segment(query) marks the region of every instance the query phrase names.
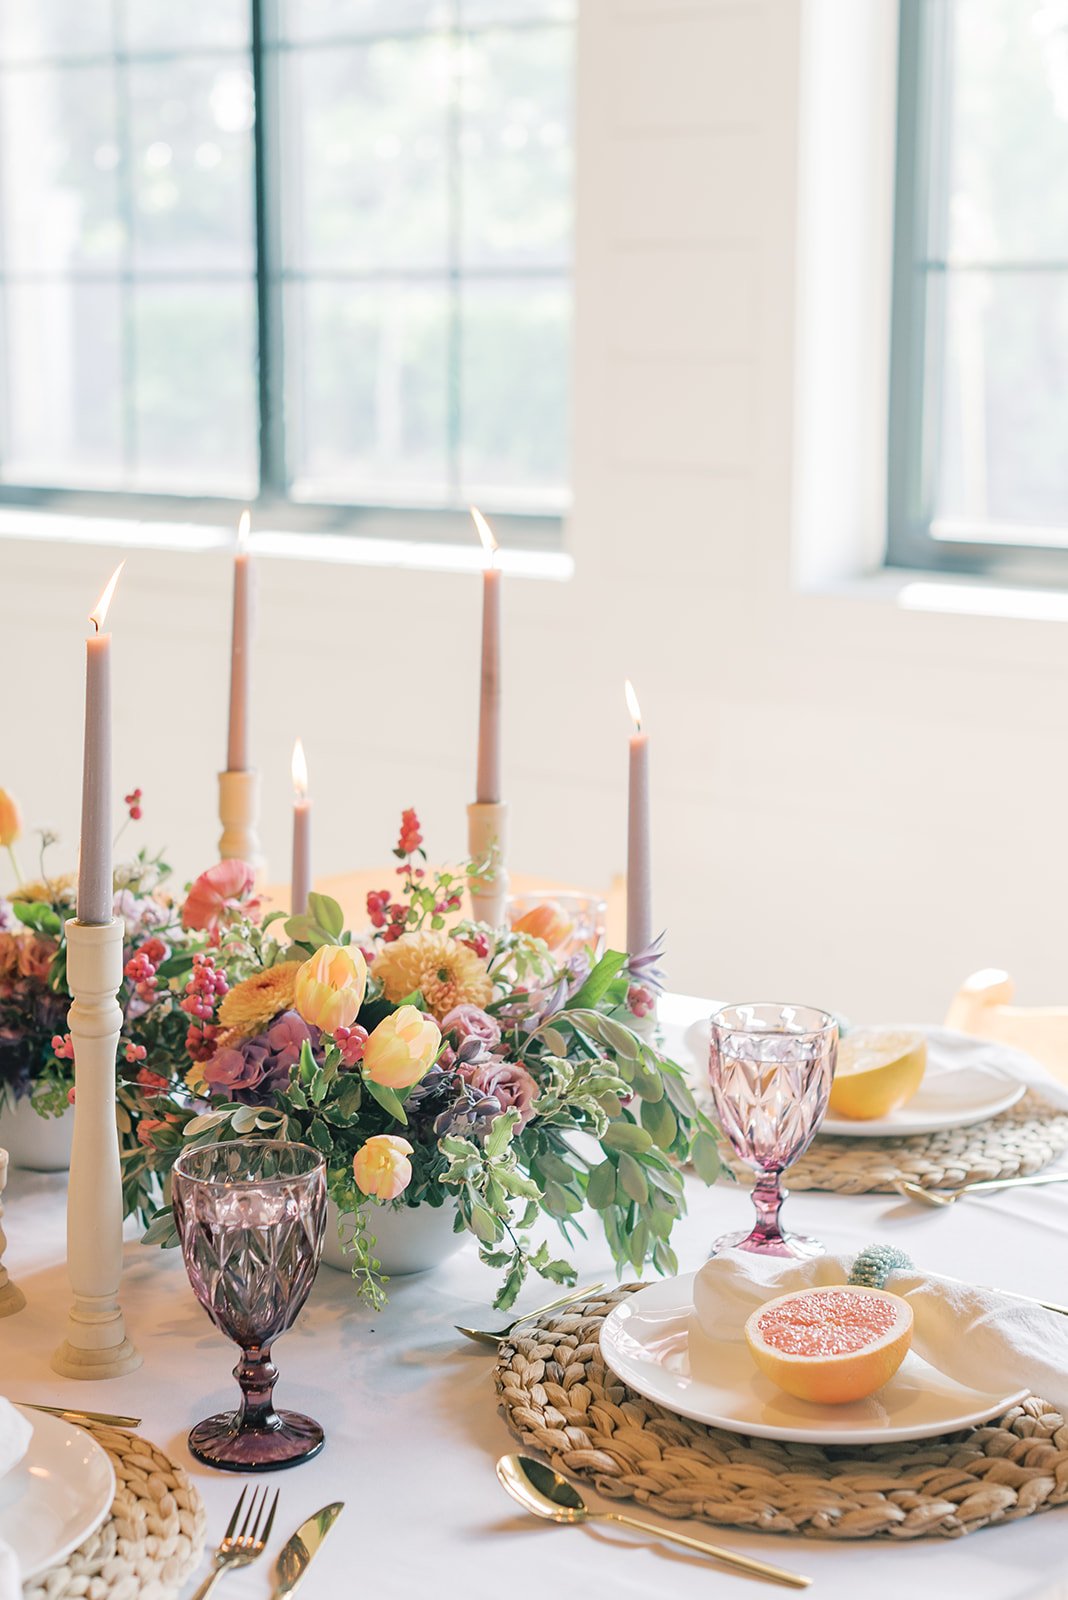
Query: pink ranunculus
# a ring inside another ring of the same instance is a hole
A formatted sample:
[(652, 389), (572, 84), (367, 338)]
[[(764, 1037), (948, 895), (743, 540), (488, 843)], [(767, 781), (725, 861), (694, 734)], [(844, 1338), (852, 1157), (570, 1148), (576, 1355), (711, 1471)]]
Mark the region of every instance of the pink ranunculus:
[(187, 929), (207, 932), (213, 936), (217, 935), (222, 922), (238, 911), (258, 921), (259, 901), (253, 894), (255, 875), (253, 867), (247, 863), (236, 859), (228, 859), (218, 863), (201, 874), (192, 885), (183, 905), (181, 915), (182, 925)]
[(46, 980), (58, 947), (54, 940), (33, 935), (19, 940), (18, 959), (18, 969), (20, 976), (42, 982)]
[(533, 1117), (533, 1106), (538, 1094), (537, 1084), (524, 1067), (514, 1062), (491, 1060), (475, 1067), (467, 1076), (472, 1086), (484, 1094), (497, 1100), (503, 1111), (514, 1110), (519, 1111), (520, 1119), (517, 1127), (520, 1131)]

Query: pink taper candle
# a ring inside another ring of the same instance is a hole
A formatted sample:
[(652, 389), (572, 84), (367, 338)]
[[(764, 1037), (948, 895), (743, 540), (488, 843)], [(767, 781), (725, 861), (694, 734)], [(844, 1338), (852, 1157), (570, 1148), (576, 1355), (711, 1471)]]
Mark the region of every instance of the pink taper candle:
[(298, 737), (294, 746), (292, 761), (292, 772), (295, 794), (293, 813), (293, 839), (291, 885), (291, 910), (294, 915), (301, 915), (306, 911), (311, 884), (310, 845), (311, 802), (308, 796), (308, 775), (302, 742)]
[(253, 574), (247, 543), (250, 525), (250, 512), (246, 509), (240, 517), (234, 566), (227, 770), (244, 771), (249, 769), (250, 668), (253, 598)]
[(652, 941), (649, 775), (649, 736), (642, 731), (640, 708), (632, 685), (628, 679), (625, 686), (626, 700), (636, 728), (630, 739), (629, 754), (626, 951), (637, 954), (647, 949)]
[(478, 509), (471, 507), (471, 513), (487, 556), (487, 564), (483, 574), (483, 590), (480, 699), (476, 799), (478, 803), (498, 804), (501, 798), (501, 689), (500, 666), (501, 639), (500, 618), (500, 571), (496, 565), (497, 542), (487, 522)]
[(83, 923), (110, 924), (113, 914), (111, 767), (111, 718), (110, 635), (101, 631), (124, 562), (114, 572), (90, 617), (95, 632), (87, 641), (86, 680), (81, 833), (77, 895), (77, 919)]

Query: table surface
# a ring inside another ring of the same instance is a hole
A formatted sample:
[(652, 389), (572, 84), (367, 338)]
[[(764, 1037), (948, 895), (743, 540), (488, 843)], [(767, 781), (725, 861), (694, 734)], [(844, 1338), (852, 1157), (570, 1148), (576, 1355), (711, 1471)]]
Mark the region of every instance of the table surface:
[[(492, 1464), (515, 1443), (496, 1409), (492, 1353), (458, 1338), (453, 1323), (493, 1326), (493, 1275), (479, 1264), (472, 1244), (434, 1272), (393, 1282), (388, 1308), (375, 1314), (359, 1306), (347, 1276), (324, 1266), (298, 1324), (276, 1347), (279, 1403), (316, 1415), (327, 1428), (327, 1445), (319, 1459), (270, 1480), (282, 1491), (272, 1547), (260, 1563), (225, 1579), (227, 1596), (259, 1600), (269, 1595), (275, 1556), (288, 1534), (321, 1504), (341, 1498), (347, 1507), (305, 1581), (300, 1600), (355, 1595), (391, 1600), (423, 1595), (532, 1599), (536, 1596), (707, 1597), (753, 1596), (761, 1588), (683, 1551), (621, 1530), (557, 1528), (522, 1515), (496, 1484)], [(12, 1172), (6, 1194), (7, 1266), (28, 1297), (27, 1310), (0, 1323), (0, 1382), (9, 1398), (141, 1414), (144, 1432), (190, 1471), (206, 1502), (211, 1545), (220, 1537), (243, 1479), (208, 1471), (191, 1460), (184, 1441), (193, 1421), (233, 1404), (235, 1350), (208, 1322), (189, 1289), (179, 1254), (128, 1243), (122, 1295), (129, 1332), (145, 1358), (141, 1370), (112, 1382), (77, 1383), (52, 1374), (48, 1359), (62, 1335), (69, 1294), (65, 1273), (65, 1176)], [(1065, 1299), (1064, 1238), (1068, 1220), (1068, 1185), (976, 1199), (939, 1213), (887, 1196), (793, 1195), (787, 1203), (790, 1223), (838, 1250), (891, 1240), (928, 1268), (1040, 1297)], [(831, 1543), (684, 1524), (678, 1526), (813, 1576), (813, 1594), (840, 1600), (969, 1595), (969, 1600), (991, 1600), (1045, 1593), (1064, 1563), (1066, 1512), (1056, 1511), (953, 1541)], [(690, 1212), (675, 1237), (683, 1271), (701, 1264), (713, 1237), (748, 1220), (747, 1194), (722, 1182), (709, 1192), (694, 1180), (689, 1187)], [(583, 1280), (612, 1277), (604, 1240), (593, 1236), (574, 1253)], [(672, 996), (666, 1005), (670, 1039), (708, 1008), (703, 1003)], [(551, 1286), (528, 1284), (521, 1306), (551, 1299)]]

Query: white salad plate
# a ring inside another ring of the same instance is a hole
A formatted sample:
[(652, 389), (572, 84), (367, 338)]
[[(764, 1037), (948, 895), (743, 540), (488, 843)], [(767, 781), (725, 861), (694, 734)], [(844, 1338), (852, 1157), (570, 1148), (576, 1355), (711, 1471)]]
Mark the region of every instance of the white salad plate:
[[(1028, 1090), (1028, 1078), (1040, 1080), (1044, 1075), (1038, 1064), (1011, 1047), (938, 1028), (925, 1028), (928, 1056), (925, 1077), (915, 1095), (902, 1107), (885, 1117), (864, 1121), (827, 1114), (818, 1133), (835, 1137), (901, 1137), (969, 1126), (989, 1119), (1013, 1107)], [(694, 1074), (701, 1070), (707, 1084), (708, 1022), (693, 1023), (686, 1031), (686, 1046), (692, 1057)], [(1034, 1083), (1041, 1093), (1041, 1082)]]
[(1028, 1395), (1027, 1387), (1008, 1393), (983, 1392), (967, 1387), (911, 1351), (892, 1380), (867, 1400), (843, 1405), (817, 1405), (788, 1396), (758, 1370), (744, 1340), (715, 1343), (703, 1333), (694, 1310), (693, 1274), (649, 1285), (616, 1306), (601, 1326), (600, 1348), (608, 1368), (635, 1392), (684, 1417), (741, 1434), (784, 1441), (826, 1445), (877, 1444), (924, 1438), (976, 1426), (999, 1415)]
[(34, 1579), (74, 1550), (102, 1524), (110, 1509), (115, 1495), (115, 1477), (111, 1460), (98, 1442), (87, 1431), (65, 1420), (18, 1406), (34, 1429), (26, 1454), (12, 1470), (0, 1478), (0, 1538), (14, 1550), (24, 1583)]

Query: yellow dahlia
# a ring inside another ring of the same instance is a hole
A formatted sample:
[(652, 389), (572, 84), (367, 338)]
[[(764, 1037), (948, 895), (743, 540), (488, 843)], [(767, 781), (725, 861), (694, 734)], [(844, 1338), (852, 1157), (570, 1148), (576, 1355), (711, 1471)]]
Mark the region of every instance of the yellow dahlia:
[(46, 880), (36, 880), (20, 884), (17, 888), (11, 891), (9, 898), (13, 901), (29, 903), (50, 903), (61, 900), (69, 896), (76, 883), (76, 874), (68, 873)]
[(426, 1009), (439, 1021), (457, 1005), (468, 1004), (483, 1007), (492, 999), (493, 985), (486, 966), (470, 949), (442, 931), (419, 931), (409, 933), (384, 946), (374, 961), (371, 974), (382, 983), (386, 998), (395, 1004), (417, 990), (421, 991)]
[(250, 1038), (262, 1032), (279, 1013), (291, 1008), (294, 1002), (296, 976), (302, 966), (300, 962), (290, 961), (265, 969), (244, 980), (228, 991), (219, 1005), (218, 1018), (223, 1028), (237, 1037)]

